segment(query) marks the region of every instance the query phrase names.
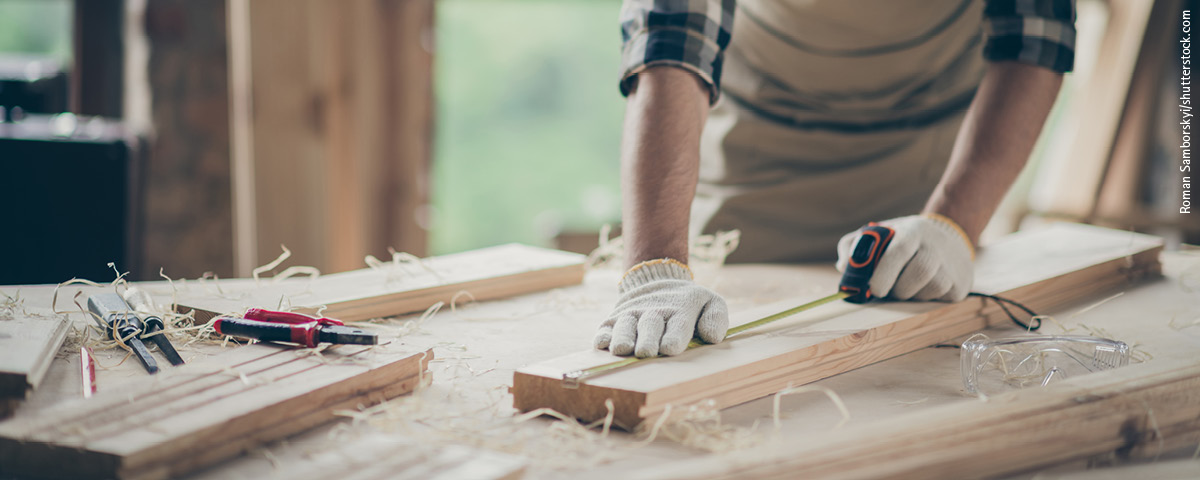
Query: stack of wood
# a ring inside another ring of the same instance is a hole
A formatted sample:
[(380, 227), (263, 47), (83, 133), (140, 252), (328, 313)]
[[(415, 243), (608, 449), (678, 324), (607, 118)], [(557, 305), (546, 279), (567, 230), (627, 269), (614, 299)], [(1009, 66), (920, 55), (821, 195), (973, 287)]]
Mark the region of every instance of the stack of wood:
[(9, 416), (34, 388), (40, 384), (68, 333), (70, 324), (66, 316), (54, 314), (47, 310), (14, 306), (9, 318), (0, 317), (0, 419)]
[(388, 345), (377, 347), (341, 346), (324, 350), (319, 356), (310, 351), (259, 344), (248, 346), (203, 361), (148, 376), (118, 390), (103, 391), (92, 397), (57, 405), (34, 416), (14, 418), (0, 424), (0, 475), (85, 478), (173, 478), (334, 419), (336, 410), (368, 406), (410, 392), (430, 379), (426, 368), (433, 351), (408, 351)]

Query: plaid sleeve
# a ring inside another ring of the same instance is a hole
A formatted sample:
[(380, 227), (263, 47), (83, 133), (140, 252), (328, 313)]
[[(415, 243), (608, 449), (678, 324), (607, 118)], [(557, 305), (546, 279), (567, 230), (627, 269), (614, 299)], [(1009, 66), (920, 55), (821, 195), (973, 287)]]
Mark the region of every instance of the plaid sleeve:
[(1073, 68), (1075, 41), (1075, 0), (988, 0), (984, 15), (989, 28), (989, 34), (984, 49), (984, 57), (991, 61), (1015, 61), (1043, 67), (1059, 73), (1069, 72)]
[(706, 82), (710, 90), (710, 102), (715, 103), (718, 97), (724, 53), (731, 36), (736, 0), (624, 0), (621, 11), (621, 26), (623, 45), (620, 91), (628, 96), (631, 79), (650, 66), (667, 65), (683, 68), (694, 73)]

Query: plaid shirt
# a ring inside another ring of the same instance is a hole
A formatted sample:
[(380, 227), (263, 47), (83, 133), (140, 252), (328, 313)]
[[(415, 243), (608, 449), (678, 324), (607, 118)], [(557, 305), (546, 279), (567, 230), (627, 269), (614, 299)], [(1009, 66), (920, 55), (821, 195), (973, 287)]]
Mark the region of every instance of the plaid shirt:
[[(718, 99), (724, 54), (731, 37), (736, 0), (625, 0), (620, 14), (623, 43), (621, 90), (623, 95), (628, 95), (631, 78), (650, 66), (671, 65), (691, 71), (705, 81), (710, 89), (710, 102)], [(1074, 62), (1075, 16), (1074, 0), (986, 0), (985, 19), (989, 27), (989, 35), (983, 51), (985, 58), (991, 61), (1015, 61), (1040, 66), (1059, 73), (1070, 71)]]

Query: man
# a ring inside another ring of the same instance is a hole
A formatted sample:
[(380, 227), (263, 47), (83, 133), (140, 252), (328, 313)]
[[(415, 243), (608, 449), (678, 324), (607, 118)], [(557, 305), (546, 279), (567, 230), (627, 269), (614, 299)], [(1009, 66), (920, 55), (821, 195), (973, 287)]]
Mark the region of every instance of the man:
[(1074, 3), (1070, 0), (626, 0), (621, 13), (624, 43), (621, 91), (628, 97), (622, 148), (623, 222), (628, 270), (620, 283), (618, 304), (596, 334), (595, 346), (618, 355), (656, 356), (680, 354), (693, 336), (711, 344), (722, 341), (729, 323), (724, 299), (693, 282), (687, 264), (690, 217), (691, 233), (741, 229), (741, 245), (729, 261), (774, 262), (823, 260), (837, 250), (841, 269), (857, 228), (877, 220), (897, 231), (870, 283), (874, 294), (897, 299), (961, 301), (972, 286), (974, 245), (993, 212), (1026, 161), (1074, 57)]

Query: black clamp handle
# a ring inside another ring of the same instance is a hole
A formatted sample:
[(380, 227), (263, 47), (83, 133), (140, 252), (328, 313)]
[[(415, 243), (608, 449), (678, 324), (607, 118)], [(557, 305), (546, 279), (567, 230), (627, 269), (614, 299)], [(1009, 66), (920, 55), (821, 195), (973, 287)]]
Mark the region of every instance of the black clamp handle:
[(859, 236), (852, 247), (852, 251), (839, 285), (839, 291), (850, 294), (845, 300), (852, 303), (864, 303), (873, 298), (869, 283), (879, 262), (894, 236), (895, 230), (872, 222), (860, 230)]

